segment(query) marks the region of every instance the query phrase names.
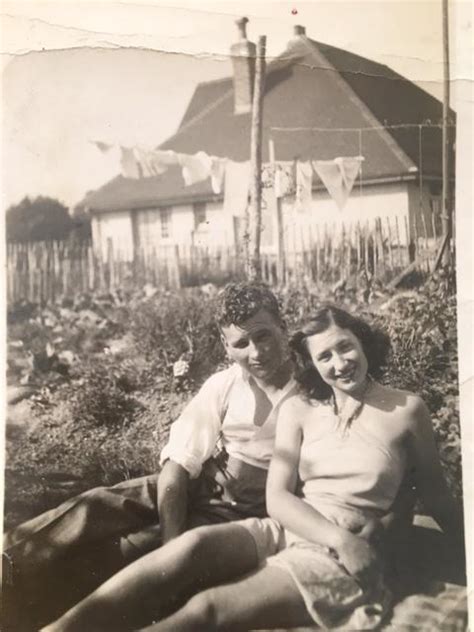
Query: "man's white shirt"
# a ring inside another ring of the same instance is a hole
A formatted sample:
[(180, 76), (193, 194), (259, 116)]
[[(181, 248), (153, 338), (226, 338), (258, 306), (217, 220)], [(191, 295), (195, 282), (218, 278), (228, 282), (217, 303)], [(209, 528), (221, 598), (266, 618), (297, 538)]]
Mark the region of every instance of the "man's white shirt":
[(169, 440), (161, 452), (160, 463), (170, 459), (187, 470), (191, 478), (197, 478), (201, 471), (203, 463), (212, 456), (219, 438), (228, 454), (250, 465), (265, 469), (269, 467), (274, 445), (277, 418), (279, 408), (283, 401), (296, 391), (296, 383), (292, 377), (282, 389), (270, 389), (266, 390), (236, 364), (211, 376), (187, 405), (178, 418), (171, 426)]

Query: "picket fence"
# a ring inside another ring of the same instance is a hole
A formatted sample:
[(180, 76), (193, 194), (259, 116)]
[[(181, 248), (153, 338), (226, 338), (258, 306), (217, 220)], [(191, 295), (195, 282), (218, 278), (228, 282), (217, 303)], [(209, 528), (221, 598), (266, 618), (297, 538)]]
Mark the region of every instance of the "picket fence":
[[(243, 251), (234, 248), (178, 246), (137, 251), (132, 261), (124, 261), (111, 247), (105, 260), (95, 252), (90, 242), (77, 243), (52, 241), (48, 242), (19, 242), (7, 244), (7, 297), (9, 303), (24, 300), (44, 304), (60, 297), (97, 291), (108, 292), (118, 288), (131, 289), (149, 284), (160, 287), (175, 288), (213, 283), (218, 284), (245, 276)], [(363, 278), (378, 279), (383, 283), (389, 283), (412, 262), (423, 273), (429, 272), (436, 257), (437, 241), (419, 237), (407, 246), (401, 241), (398, 230), (394, 230), (388, 221), (378, 218), (373, 224), (364, 226), (357, 224), (336, 233), (328, 226), (307, 238), (303, 248), (297, 248), (288, 243), (282, 256), (272, 253), (261, 253), (261, 275), (263, 280), (274, 286), (285, 284), (335, 284), (346, 279), (356, 286)]]

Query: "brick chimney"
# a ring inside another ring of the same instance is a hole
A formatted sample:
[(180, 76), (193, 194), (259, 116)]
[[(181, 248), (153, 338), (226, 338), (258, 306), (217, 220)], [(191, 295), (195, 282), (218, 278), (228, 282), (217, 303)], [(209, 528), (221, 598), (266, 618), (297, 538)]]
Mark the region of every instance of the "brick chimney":
[(252, 102), (255, 72), (256, 52), (256, 45), (248, 40), (246, 34), (246, 26), (249, 18), (243, 17), (235, 21), (239, 34), (239, 39), (236, 43), (232, 45), (230, 50), (232, 59), (234, 73), (233, 77), (234, 89), (234, 114), (249, 113), (252, 108)]
[(298, 25), (294, 25), (293, 29), (293, 33), (294, 37), (305, 36), (306, 34), (306, 30), (304, 26)]

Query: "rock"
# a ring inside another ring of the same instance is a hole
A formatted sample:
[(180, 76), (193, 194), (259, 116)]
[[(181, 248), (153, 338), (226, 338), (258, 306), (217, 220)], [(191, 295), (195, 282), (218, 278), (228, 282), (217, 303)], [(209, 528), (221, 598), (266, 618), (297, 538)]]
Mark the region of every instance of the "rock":
[(27, 400), (23, 400), (15, 404), (7, 407), (6, 424), (6, 433), (8, 438), (12, 438), (32, 430), (40, 421), (34, 417), (31, 408), (31, 403)]
[(80, 320), (80, 321), (84, 322), (85, 321), (89, 321), (95, 324), (99, 323), (102, 319), (102, 317), (100, 316), (95, 312), (91, 310), (87, 309), (83, 310), (81, 310), (78, 315)]
[(7, 386), (7, 405), (10, 406), (18, 403), (23, 400), (28, 398), (37, 391), (36, 389), (30, 386)]
[(154, 296), (158, 291), (158, 289), (150, 284), (145, 284), (143, 290), (146, 298), (150, 298)]
[(121, 338), (109, 341), (107, 345), (110, 354), (115, 355), (121, 354), (127, 350), (132, 343), (130, 336), (126, 335)]
[(68, 350), (64, 350), (58, 354), (58, 359), (63, 363), (69, 366), (71, 366), (76, 360), (77, 359), (75, 355), (72, 351)]
[(24, 344), (22, 340), (16, 340), (14, 341), (9, 341), (8, 344), (8, 348), (13, 349), (22, 349), (24, 346)]

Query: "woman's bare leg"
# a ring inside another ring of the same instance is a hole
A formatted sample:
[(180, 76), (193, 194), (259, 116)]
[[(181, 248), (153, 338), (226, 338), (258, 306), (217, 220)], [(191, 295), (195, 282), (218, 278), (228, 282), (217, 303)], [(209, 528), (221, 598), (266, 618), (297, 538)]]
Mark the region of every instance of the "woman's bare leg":
[(235, 582), (209, 589), (191, 598), (189, 602), (177, 612), (161, 622), (143, 629), (141, 632), (212, 632), (220, 631), (233, 632), (264, 628), (288, 628), (315, 624), (308, 613), (302, 597), (289, 573), (282, 569), (270, 566), (266, 566)]
[(179, 594), (196, 592), (243, 574), (257, 567), (257, 553), (253, 538), (246, 529), (239, 525), (230, 523), (223, 525), (193, 529), (159, 549), (148, 554), (123, 569), (56, 621), (45, 628), (42, 632), (86, 632), (134, 630), (170, 613), (164, 611)]

